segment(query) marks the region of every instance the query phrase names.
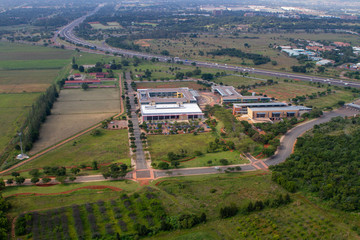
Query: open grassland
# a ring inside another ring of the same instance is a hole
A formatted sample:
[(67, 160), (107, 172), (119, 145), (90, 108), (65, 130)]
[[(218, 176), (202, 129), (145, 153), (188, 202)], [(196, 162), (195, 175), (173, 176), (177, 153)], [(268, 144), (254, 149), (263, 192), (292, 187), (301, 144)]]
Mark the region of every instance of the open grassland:
[(39, 140), (35, 142), (30, 154), (34, 154), (50, 146), (75, 134), (76, 133), (104, 120), (120, 112), (120, 103), (119, 88), (110, 88), (108, 89), (89, 89), (85, 91), (81, 89), (65, 89), (60, 92), (60, 96), (53, 106), (52, 113), (49, 117), (48, 115), (46, 122), (42, 126), (40, 132)]
[(249, 161), (241, 157), (239, 152), (235, 151), (224, 151), (222, 152), (210, 153), (206, 153), (205, 155), (197, 157), (191, 160), (187, 161), (181, 162), (180, 167), (188, 168), (195, 167), (218, 166), (223, 165), (220, 161), (221, 159), (225, 159), (227, 160), (229, 165), (248, 163)]
[(17, 131), (19, 130), (23, 123), (25, 119), (26, 115), (35, 99), (39, 97), (40, 93), (24, 93), (20, 94), (0, 94), (0, 154), (9, 143), (10, 140), (15, 136)]
[[(38, 187), (34, 186), (22, 187), (8, 187), (2, 192), (5, 197), (15, 194), (24, 193), (57, 193), (67, 191), (81, 187), (95, 185), (112, 186), (124, 190), (119, 193), (109, 189), (99, 190), (85, 189), (66, 194), (49, 196), (12, 196), (8, 198), (13, 207), (10, 213), (12, 217), (26, 211), (38, 211), (40, 220), (38, 227), (42, 224), (47, 225), (39, 232), (51, 232), (56, 216), (50, 210), (65, 207), (59, 214), (65, 213), (68, 221), (61, 221), (57, 224), (67, 224), (61, 229), (69, 229), (70, 239), (77, 239), (77, 234), (72, 205), (79, 204), (81, 220), (86, 236), (90, 234), (89, 204), (91, 203), (96, 221), (96, 227), (102, 236), (106, 236), (105, 222), (111, 223), (113, 230), (122, 234), (133, 232), (134, 215), (137, 221), (151, 228), (151, 223), (143, 220), (143, 211), (139, 212), (139, 207), (144, 206), (140, 203), (154, 202), (154, 199), (165, 208), (166, 215), (175, 217), (181, 214), (195, 214), (206, 213), (208, 223), (197, 225), (190, 229), (162, 232), (147, 239), (257, 239), (356, 239), (356, 233), (350, 228), (359, 221), (359, 216), (326, 208), (320, 204), (309, 200), (301, 194), (291, 194), (292, 203), (275, 208), (267, 207), (265, 209), (246, 214), (241, 212), (234, 217), (227, 219), (219, 219), (219, 209), (234, 202), (239, 207), (246, 207), (250, 201), (274, 199), (280, 194), (284, 194), (287, 192), (272, 181), (270, 172), (261, 172), (220, 174), (185, 177), (175, 177), (156, 180), (148, 186), (142, 187), (137, 183), (121, 181), (58, 185), (50, 187)], [(126, 198), (121, 193), (127, 193), (130, 203), (124, 203)], [(129, 227), (124, 233), (123, 222)], [(148, 206), (146, 211), (153, 211), (152, 207)], [(150, 200), (150, 194), (155, 198)], [(138, 192), (139, 196), (132, 194)], [(156, 225), (157, 221), (155, 216), (154, 220)], [(100, 209), (104, 206), (105, 211)], [(98, 201), (103, 199), (104, 203)], [(48, 223), (43, 219), (48, 219)]]
[(195, 83), (197, 82), (191, 81), (184, 81), (186, 80), (179, 82), (145, 82), (137, 83), (137, 89), (156, 88), (172, 88), (187, 87), (191, 89), (197, 90), (206, 88), (205, 86)]
[(11, 93), (34, 92), (42, 92), (46, 90), (46, 88), (50, 86), (51, 82), (53, 82), (59, 71), (57, 70), (11, 70), (9, 71), (0, 71), (1, 75), (0, 82), (0, 93)]
[(51, 151), (14, 170), (17, 171), (27, 171), (21, 174), (23, 177), (30, 177), (27, 172), (28, 170), (35, 169), (40, 169), (45, 166), (62, 166), (69, 167), (76, 166), (78, 167), (83, 164), (90, 167), (93, 161), (97, 161), (99, 165), (106, 165), (112, 163), (122, 163), (130, 165), (130, 160), (128, 138), (127, 130), (123, 130), (101, 130), (101, 134), (97, 136), (91, 135), (91, 132), (84, 135), (74, 140), (69, 142), (58, 148)]
[[(305, 83), (297, 82), (292, 83), (288, 82), (281, 82), (280, 80), (279, 84), (268, 86), (264, 86), (258, 87), (252, 91), (264, 94), (270, 97), (274, 97), (280, 101), (288, 101), (297, 96), (301, 96), (310, 95), (314, 93), (322, 92), (327, 90), (326, 85), (318, 86)], [(314, 99), (307, 99), (302, 103), (305, 105), (319, 108), (332, 107), (336, 107), (339, 101), (351, 102), (356, 96), (352, 92), (344, 90), (338, 90), (333, 87), (330, 88), (335, 91), (325, 96), (318, 97)]]
[(246, 77), (235, 75), (229, 75), (227, 76), (219, 77), (214, 80), (214, 82), (218, 83), (222, 83), (225, 85), (230, 85), (235, 87), (239, 87), (243, 85), (245, 86), (252, 85), (256, 83), (259, 83), (266, 82), (268, 78), (265, 79), (265, 76), (261, 77), (261, 81), (260, 79), (257, 79)]
[(170, 152), (178, 153), (182, 149), (186, 150), (190, 154), (194, 153), (194, 151), (198, 151), (205, 152), (210, 142), (215, 140), (214, 134), (210, 133), (202, 133), (195, 136), (192, 134), (168, 135), (149, 135), (148, 138), (149, 148), (152, 160), (154, 161), (165, 160), (167, 159), (167, 153)]

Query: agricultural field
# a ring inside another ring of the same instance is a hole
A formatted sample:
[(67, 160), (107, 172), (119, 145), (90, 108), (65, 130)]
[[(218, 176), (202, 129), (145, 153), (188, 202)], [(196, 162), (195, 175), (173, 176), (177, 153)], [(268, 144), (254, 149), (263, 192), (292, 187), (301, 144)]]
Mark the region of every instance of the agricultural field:
[(156, 88), (173, 88), (186, 87), (196, 90), (205, 89), (203, 88), (210, 89), (193, 81), (189, 81), (183, 80), (184, 81), (174, 82), (145, 82), (137, 83), (137, 89)]
[(68, 70), (64, 66), (69, 63), (72, 52), (65, 50), (11, 43), (0, 42), (0, 52), (3, 53), (0, 57), (0, 110), (0, 137), (0, 157), (5, 148), (14, 137), (22, 125), (27, 113), (34, 102), (47, 87), (57, 79), (62, 78)]
[(30, 154), (34, 154), (50, 146), (75, 134), (76, 133), (104, 120), (120, 112), (120, 103), (119, 88), (109, 88), (107, 89), (89, 89), (85, 91), (81, 89), (65, 89), (60, 92), (60, 96), (53, 106), (51, 115), (47, 117), (46, 121), (42, 126), (40, 132), (39, 140), (34, 143), (34, 147), (31, 149)]
[[(57, 208), (41, 212), (35, 212), (27, 214), (26, 219), (32, 219), (25, 223), (26, 229), (23, 233), (27, 233), (36, 239), (41, 238), (53, 238), (55, 233), (56, 238), (75, 239), (90, 239), (101, 236), (112, 236), (119, 232), (123, 236), (131, 236), (137, 234), (137, 225), (142, 225), (148, 228), (156, 228), (160, 227), (160, 220), (166, 216), (160, 200), (156, 194), (152, 192), (147, 192), (142, 194), (134, 194), (130, 197), (122, 193), (120, 199), (105, 202), (100, 200), (95, 203), (88, 203), (80, 205), (75, 204), (70, 207)], [(25, 214), (19, 217), (25, 219)], [(54, 233), (55, 228), (60, 230)]]
[(206, 152), (207, 146), (208, 148), (209, 143), (215, 140), (215, 136), (211, 133), (202, 133), (197, 135), (190, 134), (168, 135), (149, 135), (148, 138), (149, 149), (151, 156), (152, 161), (158, 161), (167, 159), (167, 153), (170, 152), (178, 153), (182, 149), (187, 150), (188, 154), (192, 154), (196, 151)]
[[(31, 178), (30, 177), (27, 172), (32, 169), (40, 169), (46, 166), (60, 166), (71, 167), (75, 166), (79, 167), (82, 165), (91, 166), (92, 161), (98, 161), (99, 166), (108, 165), (111, 163), (122, 163), (127, 165), (131, 164), (129, 152), (128, 135), (127, 130), (106, 130), (102, 129), (98, 135), (94, 135), (93, 132), (88, 133), (53, 150), (37, 158), (30, 162), (15, 169), (14, 171), (20, 171), (22, 176)], [(91, 171), (91, 174), (98, 174), (100, 171)], [(9, 174), (6, 178), (10, 177)]]
[[(10, 213), (12, 217), (20, 215), (26, 211), (30, 211), (35, 215), (34, 222), (29, 221), (29, 230), (36, 234), (45, 236), (58, 225), (62, 226), (62, 231), (52, 231), (54, 235), (68, 233), (71, 239), (77, 239), (77, 235), (82, 231), (85, 236), (92, 236), (91, 225), (103, 236), (111, 235), (110, 229), (123, 235), (134, 233), (134, 216), (143, 225), (150, 227), (150, 223), (144, 214), (150, 212), (154, 221), (154, 226), (158, 226), (159, 220), (153, 205), (148, 203), (155, 201), (158, 206), (162, 206), (166, 215), (175, 217), (184, 214), (197, 214), (206, 213), (207, 224), (201, 223), (190, 229), (182, 229), (166, 232), (162, 231), (153, 237), (149, 236), (143, 239), (273, 239), (356, 239), (356, 233), (351, 229), (359, 220), (359, 216), (327, 208), (312, 198), (299, 194), (291, 194), (292, 203), (275, 208), (271, 207), (249, 213), (239, 212), (235, 217), (220, 220), (219, 211), (221, 207), (234, 203), (241, 209), (246, 208), (250, 201), (274, 199), (280, 194), (286, 194), (285, 190), (271, 180), (271, 173), (258, 171), (249, 173), (235, 173), (182, 177), (175, 177), (156, 180), (148, 186), (141, 186), (134, 182), (118, 181), (57, 185), (50, 187), (39, 187), (33, 186), (4, 188), (3, 193), (13, 206)], [(55, 217), (55, 212), (59, 211), (59, 205), (63, 206), (61, 212)], [(121, 228), (125, 222), (128, 231), (124, 232)], [(142, 203), (146, 205), (147, 211), (141, 211)], [(22, 193), (32, 193), (32, 195), (18, 195)], [(149, 200), (149, 193), (154, 198)], [(21, 239), (27, 238), (24, 234)], [(50, 193), (54, 195), (44, 195)]]

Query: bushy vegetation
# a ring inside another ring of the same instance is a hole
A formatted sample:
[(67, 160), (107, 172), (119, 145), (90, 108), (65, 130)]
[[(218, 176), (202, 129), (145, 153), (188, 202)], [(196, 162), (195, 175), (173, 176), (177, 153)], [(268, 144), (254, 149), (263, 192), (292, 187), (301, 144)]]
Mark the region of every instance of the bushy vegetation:
[(359, 163), (360, 149), (360, 118), (344, 119), (338, 116), (327, 123), (315, 126), (313, 131), (305, 136), (298, 139), (294, 153), (282, 164), (272, 167), (273, 173), (273, 180), (292, 192), (299, 190), (314, 192), (318, 197), (329, 202), (333, 207), (349, 211), (358, 211), (360, 208), (359, 177), (360, 161)]
[(215, 55), (220, 56), (225, 55), (233, 57), (244, 58), (250, 59), (255, 63), (253, 64), (257, 65), (265, 64), (271, 61), (271, 59), (270, 58), (259, 54), (247, 53), (244, 52), (238, 49), (232, 48), (223, 48), (225, 49), (221, 49), (209, 52), (207, 54), (211, 55)]

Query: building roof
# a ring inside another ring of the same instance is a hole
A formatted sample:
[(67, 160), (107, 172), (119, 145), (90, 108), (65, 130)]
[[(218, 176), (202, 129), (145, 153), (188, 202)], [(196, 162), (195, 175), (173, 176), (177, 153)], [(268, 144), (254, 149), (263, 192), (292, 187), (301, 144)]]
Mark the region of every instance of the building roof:
[(235, 97), (241, 97), (242, 95), (237, 92), (233, 86), (212, 86), (212, 89), (218, 92), (223, 98), (228, 97), (234, 98)]
[(193, 114), (202, 114), (202, 112), (198, 105), (195, 103), (189, 103), (185, 104), (166, 104), (146, 105), (142, 105), (141, 108), (141, 112), (143, 116), (154, 115), (172, 115)]
[(271, 102), (267, 103), (238, 103), (240, 104), (236, 103), (232, 105), (235, 107), (250, 107), (254, 106), (252, 107), (259, 106), (287, 106), (287, 104), (286, 103), (278, 102)]
[[(137, 90), (139, 97), (139, 99), (140, 103), (144, 103), (151, 102), (159, 103), (176, 102), (183, 102), (183, 103), (191, 101), (197, 101), (196, 96), (198, 96), (197, 92), (186, 87), (181, 87), (183, 88), (167, 88), (147, 89), (139, 89)], [(163, 93), (168, 92), (181, 93), (183, 97), (177, 98), (179, 97), (152, 97), (151, 98), (150, 93)]]
[(286, 107), (273, 107), (269, 108), (253, 107), (254, 108), (248, 107), (253, 111), (291, 111), (310, 110), (312, 109), (307, 107), (301, 106), (290, 106)]

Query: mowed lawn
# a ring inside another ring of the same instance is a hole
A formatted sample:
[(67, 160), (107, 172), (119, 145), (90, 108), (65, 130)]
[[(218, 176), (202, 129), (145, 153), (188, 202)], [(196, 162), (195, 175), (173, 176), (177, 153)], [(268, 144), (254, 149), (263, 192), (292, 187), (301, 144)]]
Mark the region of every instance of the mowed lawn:
[(179, 167), (189, 168), (194, 167), (219, 166), (224, 164), (219, 163), (221, 159), (225, 159), (227, 160), (229, 165), (248, 163), (249, 161), (241, 157), (240, 158), (240, 153), (236, 151), (230, 152), (232, 151), (222, 151), (224, 152), (208, 153), (207, 153), (202, 156), (197, 157), (192, 160), (188, 161), (181, 162)]
[(197, 135), (190, 134), (168, 135), (148, 135), (148, 143), (152, 161), (167, 160), (167, 156), (168, 152), (172, 152), (177, 153), (182, 149), (186, 150), (190, 154), (194, 153), (194, 151), (200, 151), (205, 153), (208, 146), (210, 142), (215, 140), (215, 136), (211, 133), (202, 133)]
[(191, 81), (184, 81), (186, 80), (179, 82), (145, 82), (137, 83), (137, 89), (156, 88), (172, 88), (187, 87), (191, 89), (197, 90), (206, 88), (205, 86), (195, 83), (197, 82)]
[[(55, 149), (28, 163), (23, 165), (13, 171), (30, 170), (36, 168), (42, 168), (45, 166), (64, 166), (68, 167), (75, 166), (79, 166), (83, 164), (90, 166), (93, 161), (96, 161), (100, 164), (119, 163), (130, 164), (130, 160), (128, 138), (127, 130), (106, 130), (102, 129), (100, 136), (95, 136), (91, 135), (91, 132), (86, 134), (67, 143), (60, 147)], [(27, 173), (22, 173), (23, 176), (27, 176)]]

